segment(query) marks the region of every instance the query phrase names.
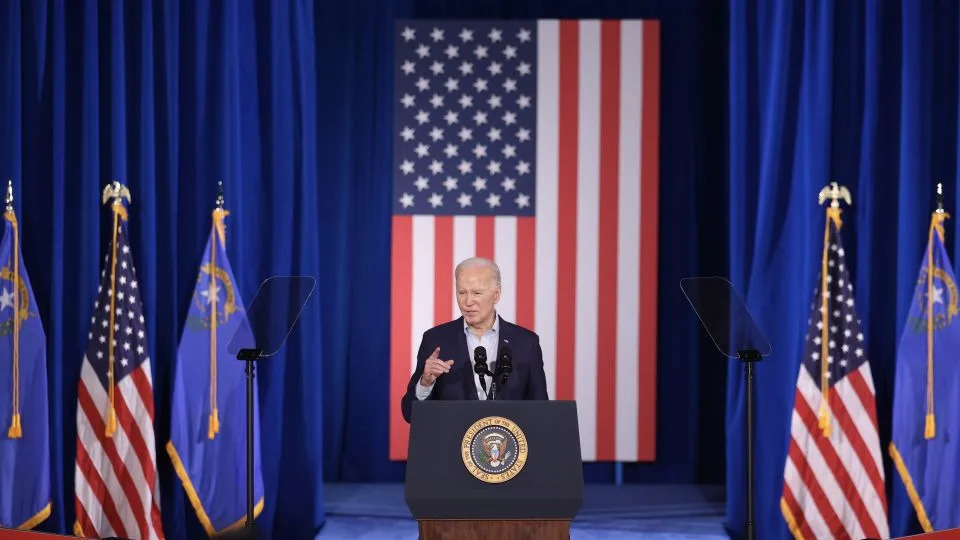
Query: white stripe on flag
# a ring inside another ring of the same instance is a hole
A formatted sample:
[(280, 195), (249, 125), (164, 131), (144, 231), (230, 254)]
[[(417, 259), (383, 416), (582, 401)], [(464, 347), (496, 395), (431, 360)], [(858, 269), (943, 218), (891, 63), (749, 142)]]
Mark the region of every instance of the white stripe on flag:
[(823, 531), (828, 530), (825, 521), (816, 505), (812, 495), (803, 483), (796, 465), (792, 460), (788, 458), (786, 463), (785, 472), (785, 483), (802, 511), (800, 516), (794, 516), (795, 520), (802, 517), (813, 531)]
[(435, 267), (434, 218), (430, 216), (412, 216), (412, 242), (413, 250), (412, 254), (411, 339), (411, 374), (416, 370), (417, 354), (424, 332), (434, 326), (434, 299)]
[[(865, 412), (857, 415), (851, 415), (859, 433), (871, 454), (876, 469), (881, 472), (881, 477), (884, 470), (880, 453), (881, 448), (877, 429), (869, 416), (864, 410), (868, 407), (875, 407), (874, 403), (863, 403), (850, 382), (846, 378), (837, 385), (838, 391), (842, 391), (844, 395), (848, 395), (853, 397), (844, 400), (847, 404), (856, 402), (857, 408)], [(858, 369), (861, 376), (865, 381), (873, 381), (869, 362), (864, 362)], [(848, 412), (852, 408), (848, 404)]]
[(517, 323), (516, 314), (517, 272), (516, 273), (517, 218), (512, 216), (506, 217), (496, 217), (494, 221), (495, 234), (494, 247), (494, 258), (500, 269), (502, 278), (501, 299), (497, 307), (497, 312), (507, 320), (513, 323)]
[[(858, 521), (847, 503), (846, 498), (836, 478), (827, 464), (816, 443), (814, 438), (809, 432), (798, 412), (794, 410), (792, 414), (791, 431), (792, 436), (799, 446), (815, 476), (812, 480), (818, 483), (834, 512), (843, 524), (847, 532), (851, 537), (858, 538), (864, 537)], [(831, 417), (831, 422), (836, 426), (836, 417)], [(807, 404), (811, 401), (805, 397)]]
[[(597, 335), (598, 331), (597, 310), (598, 278), (599, 195), (600, 51), (600, 22), (595, 20), (580, 21), (579, 51), (577, 209), (576, 309), (575, 372), (575, 392), (579, 419), (582, 455), (585, 460), (595, 460), (597, 450), (596, 429), (597, 393)], [(562, 306), (568, 310), (572, 306)]]
[[(144, 515), (150, 529), (152, 529), (149, 518), (153, 501), (152, 487), (147, 484), (144, 472), (130, 438), (120, 423), (112, 438), (112, 443), (120, 460), (124, 463), (132, 484), (138, 496), (142, 511), (131, 510)], [(88, 382), (85, 386), (96, 410), (106, 410), (108, 399), (106, 392), (99, 383), (91, 365), (85, 361), (82, 368), (82, 377)], [(135, 392), (129, 377), (125, 377), (117, 386), (119, 393), (118, 397), (124, 401), (136, 420), (141, 413), (145, 419), (148, 413), (139, 405), (133, 405), (131, 389)], [(149, 448), (154, 445), (153, 430), (145, 430), (136, 422), (134, 428), (138, 430)], [(88, 455), (101, 454), (106, 463), (110, 463), (97, 440), (93, 446), (86, 444)], [(88, 418), (84, 415), (83, 421), (89, 425)], [(137, 395), (135, 403), (142, 403)], [(90, 436), (96, 438), (96, 434), (91, 432)], [(116, 489), (120, 489), (118, 478)], [(145, 431), (149, 431), (149, 438), (147, 438)], [(127, 534), (134, 534), (128, 528)], [(125, 493), (121, 490), (121, 494), (126, 498)], [(139, 527), (135, 529), (139, 535)]]
[(557, 263), (558, 140), (559, 24), (557, 20), (543, 20), (538, 22), (537, 123), (536, 136), (537, 152), (536, 175), (536, 205), (535, 316), (535, 330), (540, 338), (549, 397), (556, 400), (556, 375)]
[(638, 397), (639, 365), (637, 334), (639, 330), (639, 262), (640, 232), (641, 110), (643, 95), (642, 69), (636, 69), (637, 58), (643, 58), (643, 21), (622, 21), (621, 25), (620, 78), (620, 94), (618, 206), (617, 303), (616, 460), (635, 461), (638, 456), (639, 401)]
[(102, 519), (103, 523), (101, 525), (101, 516), (105, 517), (103, 507), (77, 464), (75, 467), (75, 495), (84, 509), (92, 524), (99, 528), (95, 531), (85, 530), (82, 532), (88, 537), (98, 533), (101, 536), (116, 536), (116, 532), (112, 528), (106, 519)]
[[(106, 494), (112, 501), (127, 535), (138, 536), (140, 530), (134, 516), (132, 507), (121, 487), (121, 483), (86, 414), (82, 409), (78, 409), (78, 436), (95, 470), (100, 477), (106, 489)], [(108, 527), (109, 522), (105, 512), (98, 514), (90, 514), (89, 517), (99, 532)], [(91, 387), (100, 386), (99, 378), (92, 381), (87, 379), (88, 373), (81, 374), (82, 382), (90, 393)], [(85, 362), (84, 368), (90, 365)], [(96, 410), (104, 410), (99, 406)]]
[[(835, 426), (833, 435), (828, 439), (831, 446), (839, 458), (843, 467), (847, 472), (869, 515), (878, 530), (886, 529), (886, 516), (882, 507), (878, 504), (871, 504), (872, 501), (880, 501), (879, 496), (884, 494), (877, 494), (864, 466), (873, 466), (862, 463), (844, 430), (840, 428), (836, 415), (832, 413), (831, 420)], [(817, 395), (820, 391), (807, 369), (802, 369), (798, 384), (801, 388), (801, 394), (811, 410), (816, 411), (819, 404), (815, 405), (809, 399), (809, 395)], [(841, 382), (834, 386), (848, 413), (852, 417), (865, 416), (865, 412), (859, 407), (848, 407), (850, 395), (841, 393), (839, 387), (846, 379)], [(852, 506), (847, 507), (853, 512)]]
[[(454, 272), (456, 265), (468, 258), (476, 256), (476, 218), (471, 216), (455, 216), (453, 219), (453, 262), (454, 268), (450, 269), (451, 273)], [(453, 297), (453, 309), (452, 313), (455, 319), (461, 316), (455, 292), (454, 290)], [(454, 288), (457, 286), (454, 280)]]

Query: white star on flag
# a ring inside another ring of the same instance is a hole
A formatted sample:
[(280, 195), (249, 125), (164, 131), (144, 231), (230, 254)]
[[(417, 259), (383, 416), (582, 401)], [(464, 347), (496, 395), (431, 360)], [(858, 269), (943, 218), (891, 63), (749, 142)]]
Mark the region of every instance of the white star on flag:
[(13, 310), (13, 293), (4, 288), (2, 294), (0, 294), (0, 310), (6, 309), (8, 307)]

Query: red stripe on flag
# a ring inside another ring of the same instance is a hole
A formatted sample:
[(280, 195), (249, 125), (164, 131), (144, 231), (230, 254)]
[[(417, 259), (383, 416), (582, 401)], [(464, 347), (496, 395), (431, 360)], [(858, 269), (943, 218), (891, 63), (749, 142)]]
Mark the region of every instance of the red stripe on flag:
[(873, 426), (874, 430), (878, 430), (877, 416), (876, 415), (874, 394), (870, 389), (863, 376), (860, 369), (858, 369), (849, 373), (847, 378), (860, 400), (866, 413), (870, 419)]
[(643, 21), (643, 76), (641, 202), (640, 289), (639, 368), (638, 398), (639, 402), (638, 460), (653, 461), (656, 456), (656, 416), (657, 306), (658, 277), (657, 273), (658, 239), (659, 130), (660, 54), (660, 21)]
[[(147, 523), (145, 517), (144, 505), (136, 486), (125, 463), (118, 453), (113, 440), (105, 436), (105, 425), (96, 406), (93, 401), (85, 384), (82, 381), (78, 388), (78, 402), (88, 422), (112, 468), (114, 476), (127, 500), (127, 506), (137, 522), (141, 538), (149, 535)], [(139, 458), (141, 453), (130, 435), (132, 419), (123, 399), (118, 395), (118, 399), (114, 400), (119, 422)], [(139, 434), (139, 428), (133, 424), (132, 428)]]
[(579, 50), (579, 22), (575, 20), (564, 20), (559, 22), (559, 68), (558, 165), (557, 288), (556, 399), (571, 400), (575, 398), (574, 383), (574, 365), (576, 317), (577, 203)]
[(76, 523), (79, 523), (82, 534), (85, 537), (99, 536), (79, 498), (75, 496)]
[(536, 253), (536, 219), (532, 217), (517, 217), (517, 253), (516, 257), (517, 265), (516, 274), (517, 278), (516, 309), (517, 324), (528, 329), (535, 329), (535, 294), (536, 288), (535, 281), (536, 263), (535, 259)]
[(435, 243), (434, 296), (434, 324), (439, 324), (450, 321), (452, 317), (451, 295), (454, 290), (453, 277), (454, 262), (453, 260), (454, 228), (452, 216), (439, 216), (434, 219), (435, 227), (435, 234), (434, 239)]
[[(820, 473), (827, 474), (831, 473), (842, 492), (847, 505), (851, 508), (859, 523), (863, 533), (870, 537), (880, 537), (879, 532), (868, 512), (846, 467), (830, 441), (821, 435), (816, 413), (812, 410), (799, 389), (795, 393), (795, 409), (809, 432), (812, 440), (819, 450), (823, 460), (829, 470)], [(844, 430), (844, 434), (848, 439), (851, 435)], [(831, 407), (836, 406), (832, 400)], [(861, 462), (866, 469), (866, 463)]]
[(142, 403), (146, 409), (150, 419), (151, 425), (154, 419), (154, 409), (152, 385), (148, 379), (146, 373), (142, 370), (146, 367), (149, 370), (149, 366), (143, 366), (131, 372), (130, 376), (136, 388)]
[(814, 538), (814, 534), (810, 528), (808, 523), (805, 518), (805, 515), (789, 487), (785, 486), (783, 497), (791, 514), (795, 524), (799, 530), (802, 538)]
[(596, 373), (597, 387), (596, 430), (596, 457), (599, 462), (615, 460), (617, 344), (618, 226), (620, 95), (620, 52), (621, 42), (620, 21), (606, 20), (601, 24), (600, 109), (599, 217), (598, 240), (598, 319)]
[(493, 260), (495, 257), (495, 217), (487, 216), (482, 217), (478, 216), (475, 221), (476, 223), (476, 237), (475, 246), (477, 256), (487, 258)]
[[(86, 480), (88, 485), (100, 503), (103, 512), (117, 536), (124, 537), (128, 536), (121, 520), (116, 506), (102, 478), (96, 469), (87, 452), (82, 440), (77, 436), (77, 453), (76, 458), (77, 466)], [(83, 530), (88, 535), (92, 533), (96, 536), (100, 536), (99, 531), (91, 524), (91, 531)], [(80, 387), (84, 386), (81, 382)], [(90, 417), (84, 413), (89, 419)]]
[(389, 454), (391, 460), (406, 460), (409, 426), (403, 418), (400, 406), (401, 399), (406, 390), (407, 383), (411, 375), (409, 371), (411, 347), (412, 271), (412, 216), (393, 216), (392, 221), (393, 240), (391, 266), (391, 336), (390, 415), (390, 441)]
[(840, 534), (844, 538), (850, 538), (845, 528), (834, 511), (821, 487), (815, 471), (813, 471), (806, 459), (805, 455), (799, 447), (796, 440), (791, 438), (788, 457), (793, 461), (802, 482), (811, 496), (807, 499), (812, 499), (829, 530), (834, 534)]
[[(154, 463), (147, 444), (143, 436), (141, 429), (122, 396), (118, 394), (115, 404), (117, 419), (138, 459), (142, 471), (149, 490), (153, 488), (156, 476)], [(134, 376), (139, 370), (135, 370), (130, 376)], [(152, 430), (152, 423), (150, 427)]]
[[(830, 388), (830, 407), (840, 426), (859, 459), (875, 490), (874, 496), (879, 499), (885, 512), (886, 506), (884, 481), (877, 468), (868, 448), (835, 386)], [(846, 395), (846, 399), (858, 399), (854, 396)], [(854, 408), (857, 413), (862, 413), (862, 409)], [(880, 536), (878, 532), (873, 536)]]

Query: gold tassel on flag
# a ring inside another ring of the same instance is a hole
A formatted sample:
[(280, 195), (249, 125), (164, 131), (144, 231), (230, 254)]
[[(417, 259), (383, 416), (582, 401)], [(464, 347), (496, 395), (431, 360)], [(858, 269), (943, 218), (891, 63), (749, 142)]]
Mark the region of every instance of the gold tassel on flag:
[(828, 198), (832, 201), (826, 212), (826, 219), (821, 271), (821, 352), (820, 356), (821, 374), (821, 401), (818, 413), (818, 426), (824, 437), (831, 437), (831, 421), (829, 405), (829, 349), (828, 344), (830, 339), (828, 319), (830, 295), (828, 289), (828, 256), (830, 249), (830, 228), (832, 220), (838, 231), (842, 227), (841, 210), (839, 200), (844, 199), (848, 205), (851, 204), (850, 194), (845, 186), (841, 186), (831, 181), (831, 185), (822, 189), (819, 194), (819, 204), (823, 204)]
[(18, 224), (13, 206), (12, 180), (8, 180), (5, 219), (11, 223), (13, 239), (12, 255), (13, 311), (12, 324), (13, 340), (12, 363), (12, 386), (13, 412), (11, 422), (7, 434), (8, 438), (13, 439), (22, 438), (22, 430), (20, 410), (19, 367), (20, 304), (19, 273), (19, 265)]
[(123, 205), (122, 200), (125, 196), (129, 203), (130, 199), (129, 189), (115, 181), (103, 190), (103, 204), (112, 198), (113, 221), (111, 267), (110, 304), (110, 313), (108, 347), (108, 368), (107, 372), (108, 386), (108, 407), (106, 417), (105, 436), (111, 439), (117, 428), (117, 422), (115, 406), (115, 365), (114, 338), (116, 303), (117, 292), (116, 288), (117, 238), (120, 220), (126, 221), (128, 216), (126, 209)]
[(927, 379), (926, 414), (925, 419), (924, 436), (926, 440), (933, 439), (936, 435), (936, 425), (934, 411), (933, 380), (933, 340), (934, 326), (933, 303), (933, 277), (936, 270), (933, 264), (933, 246), (934, 234), (938, 235), (941, 242), (945, 241), (945, 231), (943, 223), (950, 215), (943, 210), (942, 203), (942, 184), (938, 183), (937, 189), (938, 199), (938, 209), (932, 214), (928, 240), (927, 257), (927, 304), (926, 308), (927, 314)]
[(210, 314), (211, 319), (210, 328), (210, 398), (211, 410), (208, 422), (208, 439), (213, 439), (220, 429), (220, 424), (217, 403), (217, 363), (218, 359), (217, 336), (218, 313), (217, 308), (218, 295), (216, 282), (218, 271), (216, 264), (216, 255), (219, 244), (225, 245), (225, 217), (230, 213), (223, 208), (224, 202), (222, 182), (219, 182), (219, 191), (217, 201), (217, 206), (212, 212), (213, 224), (211, 235), (211, 241), (209, 272), (209, 295), (211, 303)]

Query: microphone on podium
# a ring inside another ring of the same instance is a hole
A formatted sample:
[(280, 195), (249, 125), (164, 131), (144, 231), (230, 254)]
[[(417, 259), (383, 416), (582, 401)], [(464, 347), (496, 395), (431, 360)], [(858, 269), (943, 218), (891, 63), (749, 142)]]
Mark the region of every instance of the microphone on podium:
[(497, 374), (495, 378), (499, 377), (499, 385), (505, 385), (512, 370), (512, 352), (509, 347), (503, 347), (499, 352), (499, 358), (496, 367)]
[(485, 348), (482, 346), (475, 347), (474, 356), (474, 370), (478, 377), (483, 391), (486, 392), (486, 383), (484, 377), (486, 375), (494, 376), (489, 370), (487, 363), (487, 356)]

